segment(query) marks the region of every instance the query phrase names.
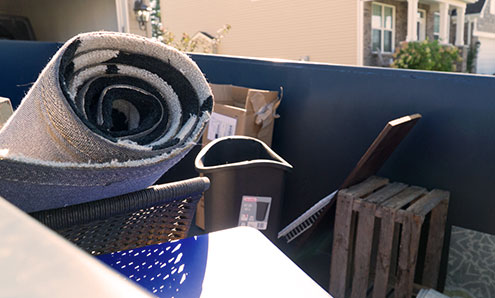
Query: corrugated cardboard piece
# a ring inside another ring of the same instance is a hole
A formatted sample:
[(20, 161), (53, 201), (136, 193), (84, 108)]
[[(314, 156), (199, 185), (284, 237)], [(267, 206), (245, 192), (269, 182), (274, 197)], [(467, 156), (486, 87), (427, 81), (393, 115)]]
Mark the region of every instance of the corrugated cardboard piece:
[(11, 103), (9, 99), (8, 98), (0, 97), (0, 128), (6, 123), (9, 118), (13, 113), (13, 111)]
[(230, 135), (241, 135), (254, 137), (259, 139), (271, 146), (273, 133), (274, 119), (278, 117), (276, 110), (280, 103), (281, 99), (278, 91), (273, 91), (253, 89), (229, 85), (210, 84), (214, 97), (214, 104), (212, 118), (203, 136), (203, 145), (217, 138)]
[[(203, 146), (213, 140), (224, 136), (237, 135), (250, 136), (259, 139), (271, 147), (273, 134), (274, 120), (280, 116), (276, 114), (276, 110), (280, 104), (282, 96), (278, 91), (273, 91), (254, 89), (229, 85), (210, 84), (214, 98), (214, 104), (213, 111), (208, 125), (203, 136)], [(204, 199), (202, 198), (197, 205), (196, 218), (196, 225), (204, 230)]]

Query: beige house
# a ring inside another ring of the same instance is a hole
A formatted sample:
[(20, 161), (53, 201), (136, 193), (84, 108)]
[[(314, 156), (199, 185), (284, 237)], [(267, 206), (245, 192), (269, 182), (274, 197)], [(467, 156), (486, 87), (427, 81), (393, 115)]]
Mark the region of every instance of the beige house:
[(472, 47), (477, 47), (477, 54), (473, 66), (476, 73), (485, 74), (495, 74), (495, 0), (479, 0), (478, 2), (472, 5), (468, 5), (466, 12), (468, 38), (467, 43)]
[(162, 25), (179, 37), (183, 31), (192, 35), (201, 30), (215, 36), (217, 30), (226, 24), (230, 24), (232, 28), (218, 46), (218, 53), (233, 55), (290, 59), (296, 60), (305, 59), (309, 56), (309, 60), (347, 64), (357, 64), (358, 49), (358, 8), (356, 0), (311, 0), (299, 1), (277, 0), (243, 0), (239, 1), (225, 0), (161, 0)]
[[(465, 45), (465, 14), (467, 5), (478, 0), (378, 0), (374, 1), (360, 0), (312, 0), (300, 1), (278, 0), (244, 0), (240, 1), (222, 0), (161, 0), (162, 20), (164, 27), (179, 36), (183, 31), (192, 35), (198, 32), (204, 32), (214, 35), (217, 29), (228, 23), (233, 27), (217, 48), (217, 52), (221, 54), (301, 60), (357, 65), (388, 65), (395, 49), (401, 42), (435, 38), (444, 43), (451, 42), (449, 36), (453, 34), (454, 44), (460, 46)], [(452, 14), (454, 10), (458, 13), (456, 19), (460, 20), (451, 33)]]
[[(68, 1), (54, 0), (0, 0), (0, 25), (0, 29), (8, 30), (8, 24), (1, 22), (8, 16), (24, 17), (28, 19), (32, 26), (36, 40), (45, 41), (65, 41), (78, 33), (101, 30), (125, 32), (151, 37), (151, 30), (150, 21), (142, 26), (139, 25), (134, 11), (135, 0), (72, 0)], [(142, 0), (143, 4), (149, 6), (149, 0)]]

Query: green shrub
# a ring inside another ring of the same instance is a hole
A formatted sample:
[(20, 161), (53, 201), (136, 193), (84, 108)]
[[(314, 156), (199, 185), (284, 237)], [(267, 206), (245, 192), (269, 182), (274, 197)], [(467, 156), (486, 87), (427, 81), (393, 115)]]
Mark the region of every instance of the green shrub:
[(456, 71), (456, 62), (462, 61), (457, 47), (450, 45), (442, 45), (436, 40), (432, 41), (424, 40), (426, 41), (410, 42), (403, 42), (394, 54), (394, 62), (392, 63), (392, 67), (397, 68), (445, 71)]
[(469, 73), (474, 73), (475, 71), (475, 62), (477, 58), (478, 55), (479, 43), (475, 43), (470, 45), (467, 55), (466, 66), (468, 74)]

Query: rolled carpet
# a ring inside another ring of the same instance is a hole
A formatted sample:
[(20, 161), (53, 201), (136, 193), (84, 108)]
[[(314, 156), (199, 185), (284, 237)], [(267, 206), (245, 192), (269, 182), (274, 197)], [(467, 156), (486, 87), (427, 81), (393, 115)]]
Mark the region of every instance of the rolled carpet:
[(30, 212), (60, 207), (114, 196), (142, 189), (152, 184), (171, 167), (179, 161), (196, 144), (210, 115), (213, 101), (211, 91), (201, 71), (191, 59), (182, 53), (161, 43), (133, 35), (109, 32), (93, 32), (76, 36), (63, 45), (41, 73), (13, 115), (0, 131), (0, 195), (25, 211)]

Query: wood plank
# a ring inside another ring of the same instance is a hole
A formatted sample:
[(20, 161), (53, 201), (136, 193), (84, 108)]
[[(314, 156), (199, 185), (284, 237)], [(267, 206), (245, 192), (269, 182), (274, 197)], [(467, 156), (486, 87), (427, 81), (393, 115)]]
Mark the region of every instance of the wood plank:
[(424, 271), (423, 273), (422, 284), (431, 288), (438, 289), (438, 278), (440, 270), (440, 265), (445, 233), (445, 229), (448, 207), (449, 199), (446, 199), (438, 204), (432, 211), (430, 221), (425, 259)]
[(394, 233), (392, 245), (392, 252), (391, 261), (392, 259), (390, 270), (389, 277), (390, 275), (389, 282), (389, 289), (390, 291), (390, 286), (391, 284), (395, 286), (395, 282), (392, 282), (391, 279), (396, 277), (398, 269), (398, 260), (400, 245), (400, 240), (401, 230), (402, 224), (398, 223), (396, 218), (395, 217), (394, 224)]
[(421, 117), (420, 113), (395, 119), (389, 122), (374, 141), (345, 180), (341, 188), (346, 188), (364, 180), (372, 175), (376, 174), (400, 143), (407, 135)]
[(401, 224), (403, 224), (405, 222), (405, 218), (411, 213), (409, 213), (405, 210), (399, 209), (400, 210), (396, 210), (395, 217), (395, 222)]
[(358, 298), (365, 297), (368, 287), (368, 280), (370, 265), (373, 235), (375, 216), (375, 204), (367, 203), (359, 213), (355, 247), (354, 270), (354, 275), (352, 281), (352, 287), (351, 298)]
[(392, 247), (394, 236), (395, 223), (393, 210), (389, 210), (382, 216), (381, 223), (378, 251), (377, 254), (373, 294), (373, 298), (381, 298), (386, 297), (388, 289), (388, 280), (389, 280), (392, 252)]
[(379, 204), (393, 197), (399, 193), (403, 190), (407, 188), (407, 185), (403, 183), (399, 183), (395, 182), (396, 183), (391, 183), (382, 188), (375, 192), (365, 198), (365, 200), (372, 203)]
[(395, 298), (407, 297), (407, 280), (410, 276), (408, 265), (409, 254), (410, 240), (411, 240), (410, 236), (411, 226), (410, 221), (408, 216), (406, 216), (403, 221), (401, 237), (399, 249), (399, 258), (397, 274), (397, 279), (395, 289)]
[[(347, 177), (339, 189), (344, 189), (363, 181), (369, 177), (376, 174), (385, 162), (422, 116), (419, 114), (414, 114), (389, 121), (361, 158), (355, 167)], [(327, 216), (333, 216), (334, 206), (336, 200), (333, 200), (323, 209), (320, 215), (310, 228), (301, 236), (296, 241), (297, 247), (301, 248), (305, 242), (307, 242), (316, 231)]]
[(335, 297), (344, 297), (346, 289), (346, 279), (348, 274), (348, 270), (350, 246), (349, 246), (351, 226), (352, 216), (352, 198), (348, 197), (343, 193), (339, 192), (337, 199), (336, 214), (335, 223), (333, 244), (330, 273), (330, 293)]
[(409, 296), (410, 298), (413, 291), (415, 272), (417, 266), (417, 262), (419, 246), (421, 232), (421, 228), (423, 223), (423, 218), (417, 217), (413, 215), (412, 218), (411, 241), (410, 246), (409, 263), (410, 273), (412, 278), (408, 279), (407, 288), (409, 292)]
[(389, 182), (389, 179), (375, 176), (370, 177), (364, 181), (358, 184), (342, 190), (341, 191), (346, 193), (349, 196), (351, 196), (355, 198), (358, 198), (369, 194), (376, 190), (385, 185)]
[(376, 273), (377, 259), (378, 250), (380, 242), (381, 220), (376, 217), (376, 209), (375, 212), (375, 222), (373, 234), (373, 240), (372, 244), (370, 268), (369, 276), (368, 291), (370, 296), (371, 296), (373, 291), (372, 291)]
[[(375, 176), (373, 176), (359, 184), (352, 186), (347, 189), (341, 189), (338, 194), (342, 193), (350, 197), (357, 198), (361, 196), (367, 195), (371, 193), (375, 190), (385, 185), (389, 182), (389, 179)], [(296, 241), (296, 247), (301, 248), (305, 242), (309, 239), (321, 222), (324, 221), (326, 214), (328, 214), (332, 208), (333, 204), (336, 200), (332, 200), (328, 205), (323, 208), (320, 215), (309, 229), (301, 236)], [(322, 230), (327, 227), (321, 227)]]
[[(395, 196), (384, 202), (380, 205), (384, 208), (387, 208), (395, 210), (399, 209), (408, 204), (427, 192), (425, 188), (414, 186), (410, 186)], [(378, 212), (380, 212), (380, 208), (378, 208)]]
[(358, 198), (354, 198), (353, 203), (353, 210), (357, 212), (358, 212), (366, 208), (367, 204), (370, 204), (363, 199)]
[(422, 220), (422, 217), (408, 213), (404, 218), (399, 254), (399, 266), (397, 276), (397, 281), (395, 289), (395, 298), (410, 298), (412, 293), (414, 278), (417, 257)]
[(427, 214), (436, 206), (442, 201), (448, 199), (451, 194), (447, 191), (435, 189), (426, 195), (407, 208), (407, 211), (423, 217)]
[[(352, 279), (354, 275), (355, 252), (356, 248), (355, 244), (357, 239), (356, 238), (357, 231), (358, 213), (356, 212), (352, 212), (351, 223), (350, 237), (349, 244), (350, 249), (349, 252), (348, 265), (348, 269), (346, 279), (346, 292), (345, 297), (349, 297), (352, 289), (351, 287), (352, 283)], [(355, 200), (353, 200), (353, 205), (355, 204)]]

